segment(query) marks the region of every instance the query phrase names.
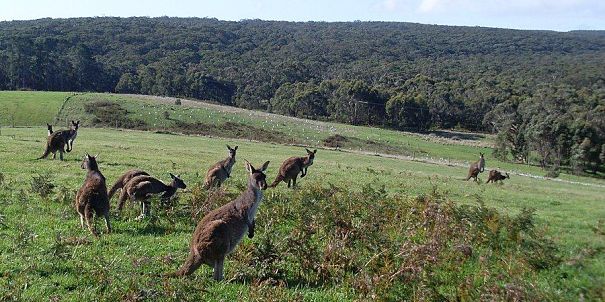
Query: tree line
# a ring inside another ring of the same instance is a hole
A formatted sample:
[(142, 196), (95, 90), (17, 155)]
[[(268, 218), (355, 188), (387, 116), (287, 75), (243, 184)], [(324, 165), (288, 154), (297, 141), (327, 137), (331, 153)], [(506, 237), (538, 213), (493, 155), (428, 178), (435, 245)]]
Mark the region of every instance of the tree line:
[(117, 92), (187, 97), (209, 100), (224, 104), (308, 118), (423, 132), (434, 127), (498, 132), (497, 156), (523, 162), (537, 162), (544, 166), (572, 166), (578, 171), (598, 172), (605, 164), (605, 108), (605, 31), (577, 31), (564, 33), (545, 31), (526, 31), (473, 27), (457, 27), (388, 22), (286, 22), (251, 20), (235, 22), (193, 18), (120, 18), (102, 17), (0, 22), (0, 89), (9, 90), (27, 89), (42, 90)]

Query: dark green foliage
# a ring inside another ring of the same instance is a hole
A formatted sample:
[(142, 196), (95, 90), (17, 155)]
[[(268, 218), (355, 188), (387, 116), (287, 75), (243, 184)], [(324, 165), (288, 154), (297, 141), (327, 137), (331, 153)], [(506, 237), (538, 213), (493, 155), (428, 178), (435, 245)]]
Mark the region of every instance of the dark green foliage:
[(428, 107), (422, 99), (414, 98), (404, 94), (399, 94), (389, 99), (386, 110), (391, 123), (397, 128), (402, 129), (406, 129), (420, 131), (426, 131), (430, 126), (430, 115)]
[[(602, 86), (605, 37), (585, 32), (564, 33), (464, 27), (435, 26), (405, 23), (373, 22), (339, 23), (296, 23), (250, 20), (239, 22), (218, 21), (214, 19), (165, 18), (88, 18), (7, 22), (0, 24), (0, 89), (78, 90), (108, 91), (194, 97), (250, 108), (276, 108), (280, 112), (313, 117), (328, 117), (340, 121), (379, 125), (396, 123), (384, 123), (385, 103), (388, 98), (402, 93), (411, 98), (422, 98), (431, 112), (431, 126), (452, 127), (458, 124), (467, 129), (482, 129), (481, 117), (495, 105), (511, 98), (523, 98), (531, 96), (539, 84), (567, 84), (576, 89)], [(350, 114), (355, 111), (369, 112), (369, 116)]]
[(93, 102), (85, 103), (84, 107), (86, 113), (92, 114), (96, 117), (93, 121), (94, 125), (124, 128), (135, 128), (140, 129), (146, 126), (145, 122), (137, 119), (132, 119), (128, 117), (128, 111), (119, 104), (111, 101), (95, 101)]
[[(243, 245), (236, 255), (237, 279), (253, 283), (286, 284), (300, 286), (343, 286), (353, 289), (360, 299), (400, 300), (416, 296), (429, 300), (475, 300), (489, 294), (493, 300), (505, 300), (511, 297), (506, 287), (515, 286), (517, 293), (529, 300), (546, 299), (546, 293), (531, 286), (531, 279), (538, 271), (556, 267), (560, 262), (556, 245), (536, 228), (534, 210), (524, 210), (516, 216), (507, 216), (485, 206), (457, 206), (439, 194), (409, 198), (387, 195), (384, 189), (367, 185), (357, 192), (333, 186), (324, 187), (312, 186), (288, 195), (272, 194), (267, 197), (265, 209), (258, 220), (260, 231), (253, 245)], [(480, 283), (468, 282), (481, 279)]]
[(535, 154), (541, 167), (546, 168), (552, 171), (564, 166), (571, 166), (575, 172), (580, 173), (585, 171), (596, 173), (605, 163), (600, 156), (605, 138), (605, 100), (602, 89), (585, 89), (578, 91), (569, 86), (545, 86), (538, 89), (534, 96), (525, 100), (509, 100), (499, 104), (487, 115), (484, 121), (493, 121), (494, 128), (498, 133), (495, 153), (503, 159), (510, 153), (515, 161), (528, 163), (530, 151)]

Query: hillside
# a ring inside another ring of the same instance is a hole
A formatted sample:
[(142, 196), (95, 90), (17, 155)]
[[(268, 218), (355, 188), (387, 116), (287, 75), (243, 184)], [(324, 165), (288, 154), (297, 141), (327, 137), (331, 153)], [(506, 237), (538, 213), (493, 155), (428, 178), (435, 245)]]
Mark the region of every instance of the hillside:
[(605, 35), (597, 31), (550, 32), (383, 22), (300, 23), (251, 20), (232, 22), (209, 19), (165, 18), (85, 18), (0, 22), (0, 89), (115, 92), (191, 98), (303, 118), (418, 132), (437, 129), (458, 129), (496, 133), (496, 153), (500, 159), (531, 164), (538, 164), (553, 171), (568, 170), (596, 175), (605, 171), (605, 67)]
[[(485, 115), (497, 104), (510, 99), (531, 97), (543, 88), (562, 86), (577, 90), (603, 88), (605, 76), (605, 37), (597, 32), (571, 32), (567, 33), (381, 22), (306, 23), (248, 20), (237, 22), (190, 18), (75, 18), (71, 19), (44, 19), (29, 21), (0, 22), (0, 89), (32, 89), (41, 90), (122, 92), (207, 99), (246, 108), (267, 109), (286, 114), (358, 124), (365, 123), (393, 127), (416, 128), (425, 126), (404, 119), (388, 109), (388, 100), (399, 95), (409, 96), (432, 95), (413, 108), (425, 104), (430, 113), (429, 124), (441, 128), (459, 126), (469, 129), (490, 129), (490, 124), (472, 117)], [(359, 102), (360, 111), (369, 111), (369, 116), (351, 113), (351, 102)], [(298, 98), (283, 98), (297, 94)]]
[[(545, 173), (539, 167), (500, 162), (486, 146), (494, 142), (491, 136), (469, 133), (436, 131), (429, 135), (303, 119), (184, 99), (151, 96), (91, 93), (0, 92), (0, 106), (21, 112), (14, 119), (17, 128), (2, 126), (0, 134), (0, 239), (0, 278), (0, 300), (166, 300), (300, 300), (304, 301), (399, 300), (420, 296), (432, 300), (520, 300), (533, 301), (603, 300), (604, 288), (605, 241), (603, 224), (605, 187), (603, 180), (561, 173), (559, 182), (527, 176)], [(169, 279), (162, 275), (178, 268), (187, 254), (189, 240), (196, 223), (209, 211), (236, 197), (246, 186), (245, 158), (255, 164), (270, 161), (267, 177), (272, 182), (282, 161), (291, 156), (305, 154), (302, 145), (318, 149), (317, 157), (295, 191), (283, 185), (266, 191), (257, 218), (255, 238), (246, 238), (227, 260), (225, 282), (211, 281), (209, 268), (203, 266), (191, 278)], [(96, 240), (80, 227), (72, 201), (86, 174), (80, 165), (83, 153), (98, 154), (101, 171), (110, 185), (126, 170), (140, 168), (165, 181), (170, 173), (179, 174), (188, 185), (171, 203), (161, 206), (157, 198), (152, 199), (152, 219), (137, 222), (139, 207), (130, 205), (119, 215), (113, 200), (111, 219), (114, 231)], [(41, 154), (46, 140), (46, 118), (51, 118), (56, 131), (73, 119), (82, 120), (73, 152), (66, 154), (66, 161), (34, 160)], [(227, 156), (226, 144), (239, 146), (236, 165), (223, 190), (211, 194), (200, 187), (208, 167)], [(476, 160), (478, 152), (486, 152), (487, 169), (495, 167), (509, 171), (512, 177), (500, 185), (464, 181), (468, 162)], [(29, 116), (46, 112), (53, 112), (32, 120)]]
[[(209, 103), (176, 98), (134, 95), (89, 93), (69, 93), (63, 101), (54, 103), (56, 107), (47, 109), (57, 115), (45, 120), (30, 120), (28, 114), (22, 114), (23, 120), (16, 120), (17, 125), (36, 125), (45, 130), (45, 123), (52, 123), (56, 130), (67, 126), (70, 120), (81, 120), (83, 127), (104, 127), (153, 131), (161, 133), (171, 133), (242, 139), (289, 145), (301, 145), (395, 158), (433, 163), (443, 165), (466, 167), (469, 163), (476, 160), (479, 152), (489, 154), (488, 168), (497, 168), (515, 174), (523, 174), (541, 177), (547, 172), (536, 166), (514, 164), (494, 157), (492, 149), (495, 137), (489, 135), (464, 132), (436, 131), (426, 134), (422, 134), (328, 122), (323, 122), (297, 118)], [(28, 108), (36, 108), (36, 103), (53, 98), (55, 94), (43, 92), (0, 92), (0, 104), (9, 104), (21, 99), (21, 106)], [(557, 180), (605, 185), (605, 181), (598, 178), (581, 177), (562, 170)], [(3, 120), (0, 115), (0, 125), (10, 125), (10, 120)], [(174, 105), (177, 100), (182, 105)]]

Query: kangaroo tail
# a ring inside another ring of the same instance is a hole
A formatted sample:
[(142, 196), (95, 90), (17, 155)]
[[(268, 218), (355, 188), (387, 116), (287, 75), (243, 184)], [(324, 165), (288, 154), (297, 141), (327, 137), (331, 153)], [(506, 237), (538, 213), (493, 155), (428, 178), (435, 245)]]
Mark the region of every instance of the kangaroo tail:
[(108, 200), (110, 200), (117, 190), (123, 188), (123, 179), (121, 176), (110, 189), (108, 192)]
[(272, 188), (273, 188), (277, 186), (280, 182), (284, 180), (284, 177), (280, 174), (278, 174), (278, 175), (271, 185), (268, 186)]
[(50, 148), (47, 146), (44, 153), (41, 157), (37, 158), (38, 160), (41, 159), (46, 158), (50, 153)]
[(190, 253), (184, 264), (182, 265), (180, 269), (175, 272), (166, 274), (165, 276), (168, 277), (181, 277), (190, 275), (201, 266), (202, 262), (200, 255), (196, 256), (190, 252)]

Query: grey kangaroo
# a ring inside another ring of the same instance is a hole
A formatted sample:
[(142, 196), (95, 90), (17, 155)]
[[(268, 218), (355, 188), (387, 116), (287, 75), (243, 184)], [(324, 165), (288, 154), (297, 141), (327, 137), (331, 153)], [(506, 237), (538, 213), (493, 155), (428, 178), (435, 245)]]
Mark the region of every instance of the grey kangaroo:
[(163, 182), (153, 177), (146, 175), (137, 176), (131, 179), (124, 187), (120, 197), (120, 204), (123, 204), (124, 200), (129, 197), (134, 201), (141, 201), (141, 214), (137, 219), (142, 219), (150, 215), (151, 209), (151, 205), (149, 199), (153, 194), (163, 193), (161, 197), (161, 201), (167, 201), (175, 194), (178, 188), (185, 189), (187, 186), (180, 177), (169, 173), (172, 180), (169, 185), (164, 184)]
[(305, 175), (306, 177), (308, 167), (313, 164), (314, 158), (317, 150), (311, 151), (305, 148), (307, 155), (303, 157), (291, 157), (284, 161), (281, 166), (279, 170), (278, 174), (276, 178), (270, 186), (271, 187), (275, 187), (282, 181), (287, 182), (288, 188), (290, 188), (292, 182), (292, 186), (295, 187), (299, 172), (302, 179)]
[(205, 189), (209, 189), (213, 187), (220, 187), (225, 180), (230, 177), (231, 172), (232, 168), (236, 161), (236, 152), (239, 146), (235, 146), (235, 148), (231, 148), (228, 144), (227, 147), (229, 154), (227, 158), (214, 164), (208, 171), (205, 178), (204, 187)]
[(109, 201), (107, 195), (107, 191), (105, 178), (100, 171), (95, 157), (86, 154), (80, 167), (87, 170), (87, 175), (84, 183), (77, 193), (75, 201), (75, 207), (80, 217), (80, 223), (83, 228), (84, 226), (84, 221), (92, 234), (96, 237), (98, 235), (94, 226), (93, 215), (93, 211), (97, 217), (103, 215), (105, 219), (106, 227), (108, 233), (111, 233), (111, 226), (109, 220)]
[[(79, 128), (79, 121), (75, 122), (71, 120), (71, 125), (69, 130), (64, 130), (53, 132), (47, 139), (46, 148), (44, 154), (37, 159), (42, 159), (48, 157), (52, 152), (54, 160), (56, 157), (56, 152), (60, 152), (60, 160), (63, 160), (63, 152), (71, 152), (73, 147), (73, 143), (77, 135), (77, 132)], [(67, 149), (64, 148), (67, 146)]]
[(189, 256), (179, 270), (167, 276), (183, 276), (190, 275), (204, 263), (214, 268), (213, 276), (214, 280), (223, 280), (224, 258), (235, 249), (246, 233), (251, 239), (254, 235), (255, 216), (263, 197), (263, 192), (267, 187), (265, 172), (270, 162), (266, 161), (260, 169), (256, 169), (246, 160), (246, 168), (249, 173), (247, 189), (236, 199), (210, 212), (198, 223), (191, 240)]
[(479, 180), (477, 179), (479, 174), (480, 173), (484, 172), (485, 167), (485, 163), (484, 154), (480, 152), (480, 159), (476, 162), (475, 162), (470, 165), (468, 174), (466, 179), (467, 181), (471, 178), (474, 178), (474, 182), (475, 181)]

